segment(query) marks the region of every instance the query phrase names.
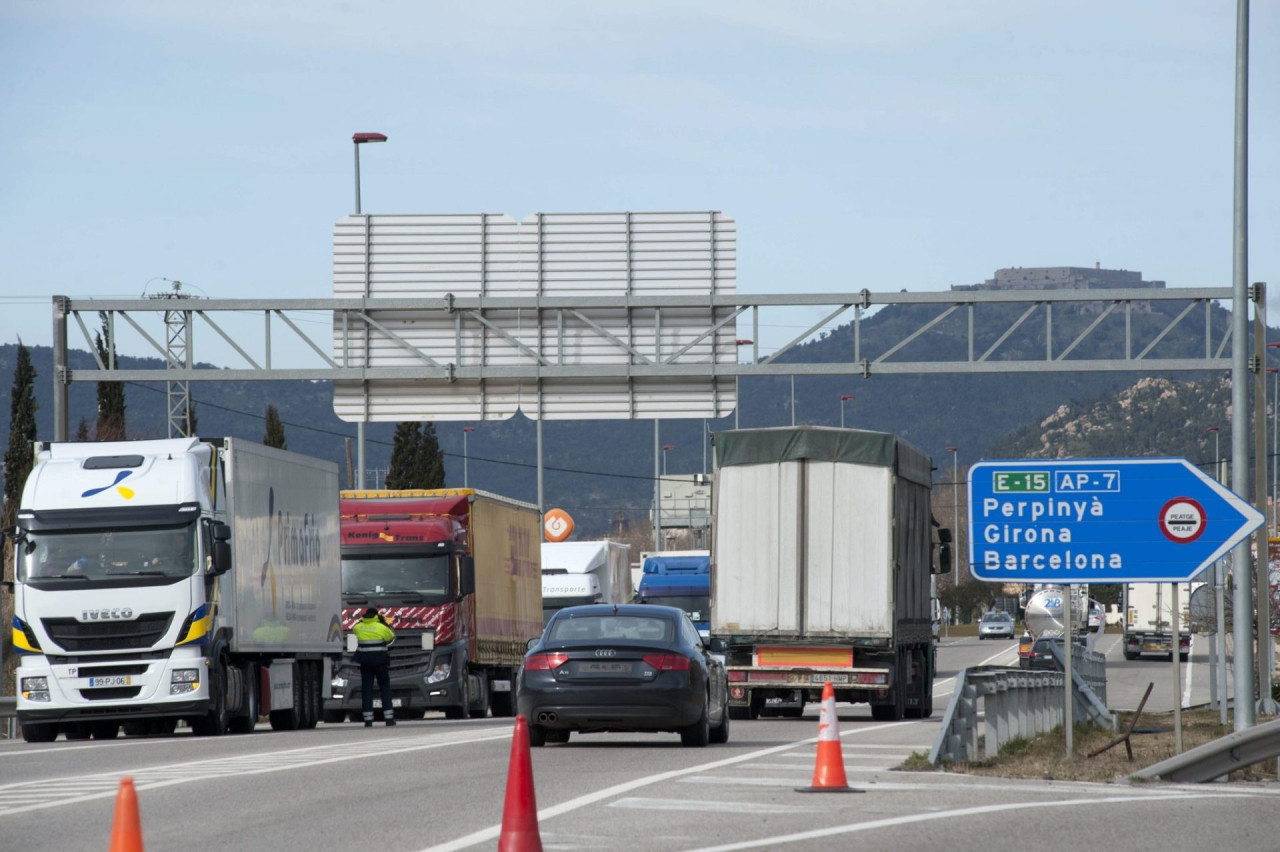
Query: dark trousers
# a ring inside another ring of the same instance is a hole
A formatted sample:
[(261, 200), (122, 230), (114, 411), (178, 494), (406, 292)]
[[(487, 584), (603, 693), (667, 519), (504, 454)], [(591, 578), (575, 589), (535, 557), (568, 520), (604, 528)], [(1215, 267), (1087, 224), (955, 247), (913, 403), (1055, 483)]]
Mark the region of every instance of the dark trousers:
[(383, 719), (391, 721), (394, 717), (389, 669), (390, 657), (388, 653), (381, 652), (377, 653), (357, 653), (356, 658), (360, 665), (362, 688), (362, 719), (366, 722), (374, 721), (373, 704), (373, 691), (375, 678), (380, 691)]

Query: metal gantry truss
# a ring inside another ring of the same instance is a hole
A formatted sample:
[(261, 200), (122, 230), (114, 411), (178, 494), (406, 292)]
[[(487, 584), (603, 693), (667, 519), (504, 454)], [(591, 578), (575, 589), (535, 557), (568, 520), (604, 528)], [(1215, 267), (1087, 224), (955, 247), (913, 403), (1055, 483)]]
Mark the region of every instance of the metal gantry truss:
[[(437, 382), (447, 386), (477, 386), (490, 379), (529, 381), (562, 376), (606, 379), (820, 375), (978, 374), (1026, 372), (1148, 372), (1223, 371), (1231, 369), (1230, 328), (1215, 341), (1211, 321), (1213, 301), (1232, 302), (1230, 287), (1051, 290), (974, 290), (912, 293), (884, 292), (642, 297), (500, 297), (424, 299), (201, 299), (178, 312), (167, 300), (53, 298), (55, 440), (67, 439), (67, 393), (70, 383), (108, 381), (165, 382), (318, 380), (340, 382)], [(535, 314), (554, 328), (560, 319), (580, 319), (586, 309), (623, 310), (632, 316), (648, 313), (659, 323), (662, 311), (709, 307), (729, 310), (732, 318), (707, 324), (706, 337), (732, 322), (752, 330), (751, 359), (727, 364), (689, 356), (690, 345), (676, 351), (642, 351), (600, 328), (600, 340), (628, 351), (628, 363), (568, 364), (521, 341), (509, 341), (500, 363), (489, 362), (505, 337), (497, 333), (484, 357), (469, 359), (459, 338), (455, 359), (446, 361), (417, 350), (379, 322), (380, 315), (417, 316), (438, 321), (443, 317), (500, 328), (494, 317)], [(127, 369), (96, 359), (96, 369), (71, 369), (68, 362), (68, 322), (78, 326), (90, 351), (94, 349), (81, 313), (106, 313), (109, 329), (132, 328), (160, 357), (158, 366)], [(317, 343), (289, 315), (304, 312), (332, 312), (333, 328), (352, 329), (406, 349), (414, 363), (395, 367), (354, 366), (358, 353), (346, 351), (343, 341), (356, 338), (348, 332)], [(863, 325), (870, 310), (891, 305), (937, 306), (938, 312), (920, 326), (871, 351), (863, 342)], [(761, 315), (776, 309), (827, 308), (822, 318), (769, 355), (760, 355)], [(912, 360), (901, 355), (908, 344), (937, 332), (941, 323), (957, 314), (965, 319), (966, 353), (962, 359)], [(836, 322), (852, 324), (853, 358), (846, 361), (804, 363), (781, 358)], [(1055, 347), (1054, 307), (1095, 302), (1098, 314), (1068, 345)], [(272, 327), (278, 319), (314, 356), (314, 366), (273, 367)], [(1183, 307), (1157, 334), (1138, 340), (1132, 322), (1134, 306), (1154, 302), (1183, 303)], [(979, 342), (974, 315), (985, 305), (1023, 305), (1021, 313), (994, 342)], [(245, 365), (219, 369), (197, 368), (197, 346), (208, 340), (195, 332), (204, 328), (238, 355)], [(1089, 338), (1109, 318), (1124, 324), (1124, 357), (1089, 357)], [(1043, 357), (1015, 358), (1001, 348), (1016, 331), (1040, 326), (1044, 342)], [(1169, 339), (1170, 332), (1198, 311), (1203, 312), (1203, 335)], [(261, 316), (261, 338), (228, 327), (254, 313)], [(1158, 358), (1151, 355), (1158, 345), (1167, 341)]]

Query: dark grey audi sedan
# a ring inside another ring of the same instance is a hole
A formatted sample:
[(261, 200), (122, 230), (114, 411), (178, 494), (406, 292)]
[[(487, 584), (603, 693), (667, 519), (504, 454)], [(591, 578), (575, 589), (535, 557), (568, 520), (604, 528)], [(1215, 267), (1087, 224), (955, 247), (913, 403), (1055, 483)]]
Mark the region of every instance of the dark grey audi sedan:
[(683, 746), (699, 747), (728, 741), (730, 720), (727, 710), (727, 680), (724, 665), (709, 653), (692, 621), (679, 608), (644, 604), (575, 606), (559, 610), (545, 627), (542, 637), (532, 641), (517, 682), (518, 712), (526, 718), (531, 746), (568, 742), (571, 732), (679, 732)]

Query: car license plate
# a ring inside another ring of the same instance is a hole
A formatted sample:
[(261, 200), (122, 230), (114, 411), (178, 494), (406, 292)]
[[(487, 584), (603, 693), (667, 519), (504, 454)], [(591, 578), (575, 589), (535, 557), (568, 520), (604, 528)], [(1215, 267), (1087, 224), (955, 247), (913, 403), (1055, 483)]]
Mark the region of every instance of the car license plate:
[[(381, 709), (383, 705), (381, 699), (375, 698), (372, 705), (374, 708)], [(393, 708), (397, 708), (402, 706), (402, 699), (398, 698), (394, 698), (392, 701)]]
[(1160, 643), (1148, 643), (1144, 645), (1144, 650), (1162, 650), (1164, 647), (1164, 645)]
[(90, 677), (88, 687), (112, 687), (127, 686), (131, 685), (131, 676), (104, 676), (102, 677)]
[(631, 664), (627, 662), (602, 662), (588, 661), (580, 664), (580, 671), (584, 673), (626, 673), (631, 671)]
[(849, 674), (815, 673), (811, 675), (811, 681), (815, 683), (821, 683), (826, 681), (830, 681), (834, 684), (846, 684), (852, 682)]

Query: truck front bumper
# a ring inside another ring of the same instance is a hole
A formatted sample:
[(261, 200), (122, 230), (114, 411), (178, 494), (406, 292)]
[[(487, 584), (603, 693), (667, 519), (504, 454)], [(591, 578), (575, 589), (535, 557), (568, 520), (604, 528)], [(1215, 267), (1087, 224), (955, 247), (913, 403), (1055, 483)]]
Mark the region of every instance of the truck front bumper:
[(207, 712), (209, 702), (208, 663), (197, 648), (177, 648), (165, 659), (147, 658), (123, 661), (117, 656), (99, 663), (88, 657), (80, 657), (74, 665), (40, 654), (21, 656), (17, 672), (17, 716), (24, 721), (77, 721), (197, 716)]

